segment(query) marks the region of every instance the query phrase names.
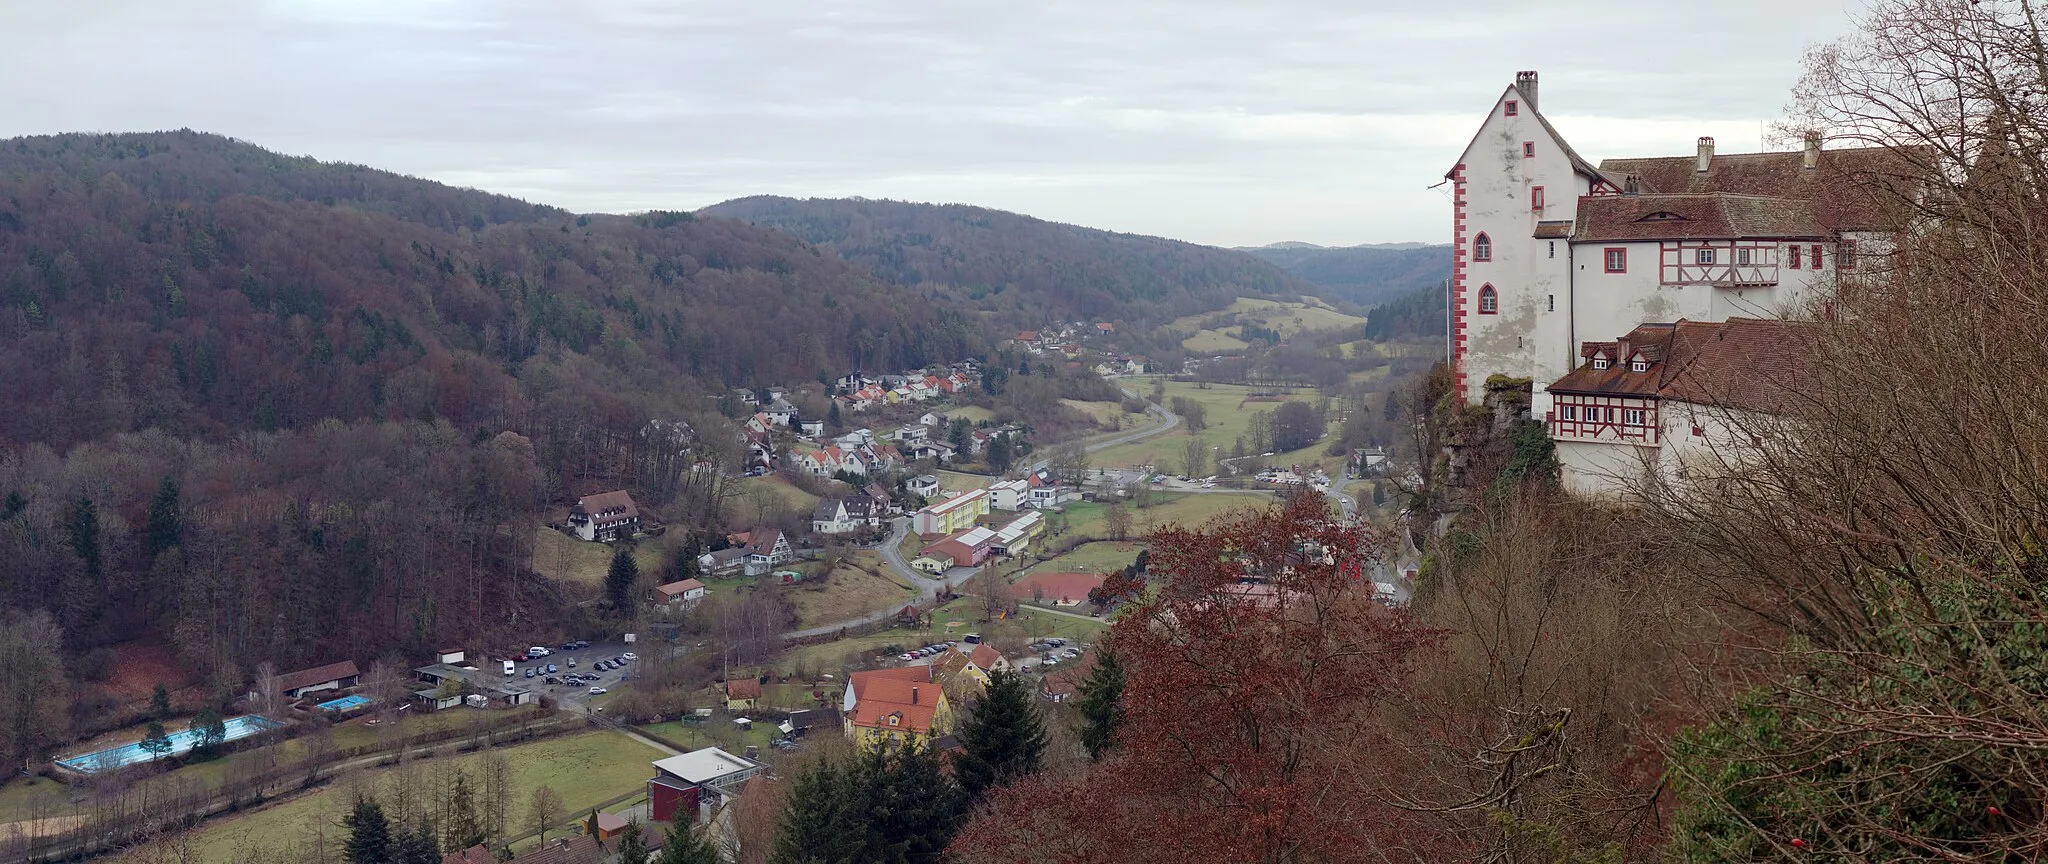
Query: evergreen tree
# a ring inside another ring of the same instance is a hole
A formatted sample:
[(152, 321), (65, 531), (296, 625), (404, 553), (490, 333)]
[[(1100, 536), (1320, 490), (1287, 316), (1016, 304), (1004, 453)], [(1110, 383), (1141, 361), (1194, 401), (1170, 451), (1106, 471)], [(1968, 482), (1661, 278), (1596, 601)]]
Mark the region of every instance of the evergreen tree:
[(955, 777), (970, 799), (977, 800), (988, 791), (1011, 783), (1037, 771), (1046, 742), (1046, 732), (1030, 689), (1020, 675), (1001, 669), (992, 672), (984, 695), (976, 704), (959, 733), (964, 752), (955, 761)]
[(149, 723), (145, 736), (139, 745), (144, 751), (150, 753), (153, 759), (160, 759), (169, 753), (173, 747), (162, 722), (157, 720), (153, 720)]
[(1078, 706), (1084, 722), (1078, 736), (1092, 759), (1097, 761), (1114, 744), (1115, 734), (1124, 714), (1121, 701), (1124, 685), (1124, 673), (1115, 652), (1103, 651), (1098, 653), (1095, 666), (1088, 677), (1078, 687)]
[(867, 804), (866, 824), (870, 825), (867, 852), (850, 860), (904, 862), (908, 864), (937, 864), (965, 818), (969, 801), (958, 785), (942, 771), (941, 756), (915, 743), (899, 748), (874, 748), (871, 761), (855, 774), (854, 800)]
[(622, 545), (615, 553), (607, 574), (605, 585), (606, 595), (614, 610), (623, 613), (632, 609), (633, 593), (639, 574), (637, 563), (633, 558), (630, 549)]
[(180, 487), (174, 476), (167, 475), (162, 478), (157, 494), (150, 507), (145, 537), (145, 558), (150, 561), (163, 551), (181, 544)]
[(367, 798), (358, 798), (344, 821), (348, 834), (345, 845), (345, 857), (348, 864), (394, 864), (392, 839), (388, 822), (382, 809), (375, 801)]
[(460, 851), (484, 842), (485, 832), (477, 810), (475, 792), (470, 783), (467, 772), (457, 769), (450, 780), (447, 797), (446, 817), (447, 823), (444, 833), (444, 848), (451, 852)]
[(827, 422), (829, 426), (836, 429), (842, 427), (843, 423), (839, 403), (836, 399), (831, 402), (827, 417)]
[(103, 572), (100, 531), (96, 506), (90, 498), (81, 497), (72, 507), (69, 523), (69, 543), (75, 555), (83, 562), (87, 578), (96, 585), (100, 582)]
[(703, 831), (697, 830), (689, 818), (676, 818), (671, 824), (659, 855), (655, 859), (655, 864), (724, 864), (723, 858), (717, 845)]
[(617, 847), (617, 864), (648, 864), (650, 853), (642, 836), (643, 828), (637, 818), (629, 821), (620, 837)]
[(1014, 461), (1013, 449), (1006, 435), (999, 435), (990, 439), (987, 449), (986, 461), (991, 469), (998, 472), (1007, 472)]
[(153, 691), (151, 701), (151, 716), (158, 720), (167, 720), (171, 716), (172, 710), (169, 693), (165, 685), (159, 681)]
[(209, 706), (194, 716), (189, 726), (195, 740), (194, 753), (202, 758), (209, 758), (214, 755), (218, 747), (224, 743), (226, 738), (226, 730), (223, 718), (215, 709)]
[(430, 823), (423, 822), (413, 830), (399, 832), (392, 839), (391, 864), (439, 864), (442, 858), (434, 829)]
[(845, 777), (828, 761), (821, 761), (797, 777), (781, 816), (770, 860), (775, 864), (822, 864), (826, 862), (845, 860), (844, 849), (849, 840), (848, 831), (855, 827), (847, 824)]

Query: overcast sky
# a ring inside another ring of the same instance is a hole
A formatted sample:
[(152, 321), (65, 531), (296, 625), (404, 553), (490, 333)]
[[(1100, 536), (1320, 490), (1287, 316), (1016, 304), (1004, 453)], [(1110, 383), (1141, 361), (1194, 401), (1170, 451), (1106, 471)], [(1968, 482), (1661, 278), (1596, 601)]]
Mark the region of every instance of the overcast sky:
[(1327, 244), (1448, 239), (1450, 209), (1437, 183), (1517, 69), (1540, 69), (1542, 109), (1586, 157), (1689, 154), (1698, 135), (1715, 134), (1724, 153), (1757, 149), (1761, 124), (1779, 116), (1806, 46), (1842, 35), (1858, 0), (1724, 0), (1710, 5), (1644, 0), (588, 0), (0, 0), (0, 135), (191, 128), (235, 136), (279, 151), (371, 165), (583, 211), (691, 209), (741, 195), (860, 196), (978, 204), (1096, 227), (1234, 246), (1296, 239)]

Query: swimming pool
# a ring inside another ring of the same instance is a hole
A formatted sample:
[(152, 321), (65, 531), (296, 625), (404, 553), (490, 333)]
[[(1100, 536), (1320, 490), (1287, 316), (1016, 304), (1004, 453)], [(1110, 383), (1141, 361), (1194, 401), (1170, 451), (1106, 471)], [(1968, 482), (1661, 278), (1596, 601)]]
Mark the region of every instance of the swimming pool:
[[(154, 757), (138, 743), (132, 744), (69, 758), (56, 760), (56, 764), (86, 774), (105, 772), (149, 761)], [(224, 720), (225, 733), (224, 742), (231, 742), (283, 725), (256, 715), (243, 715)], [(193, 749), (197, 742), (198, 734), (187, 728), (168, 735), (172, 745), (166, 756), (180, 755)]]
[(373, 701), (371, 697), (359, 695), (351, 695), (317, 704), (317, 708), (328, 712), (339, 713), (355, 709), (369, 704)]

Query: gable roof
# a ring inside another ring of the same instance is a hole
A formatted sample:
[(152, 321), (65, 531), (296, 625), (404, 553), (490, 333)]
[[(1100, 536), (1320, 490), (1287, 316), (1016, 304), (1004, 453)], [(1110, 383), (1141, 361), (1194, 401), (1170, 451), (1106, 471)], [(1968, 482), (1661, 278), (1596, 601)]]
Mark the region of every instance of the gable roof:
[(657, 586), (655, 590), (657, 593), (671, 597), (681, 596), (693, 590), (703, 590), (707, 587), (699, 579), (691, 578)]
[(811, 517), (813, 521), (836, 521), (842, 516), (842, 511), (846, 509), (846, 502), (838, 499), (823, 499), (818, 505)]
[(1901, 229), (1909, 215), (1904, 203), (1888, 192), (1885, 185), (1916, 177), (1928, 154), (1907, 148), (1865, 147), (1820, 150), (1815, 169), (1804, 168), (1805, 152), (1791, 151), (1712, 155), (1707, 172), (1697, 171), (1697, 155), (1603, 160), (1601, 170), (1634, 177), (1638, 191), (1659, 194), (1693, 194), (1722, 193), (1802, 199), (1813, 202), (1817, 218), (1834, 230), (1888, 231)]
[(769, 528), (757, 528), (750, 532), (747, 547), (747, 553), (751, 555), (770, 555), (777, 544), (784, 537), (779, 529)]
[(869, 683), (884, 680), (903, 680), (930, 684), (933, 680), (930, 667), (923, 665), (914, 665), (856, 672), (849, 674), (849, 686), (852, 690), (856, 699), (862, 698)]
[(616, 520), (638, 518), (637, 506), (625, 490), (616, 490), (581, 497), (577, 504), (592, 518), (607, 522)]
[[(1624, 177), (1619, 173), (1602, 170), (1576, 152), (1565, 139), (1539, 110), (1518, 81), (1508, 86), (1496, 100), (1496, 108), (1511, 97), (1519, 101), (1521, 109), (1534, 119), (1549, 138), (1568, 158), (1576, 172), (1594, 181), (1596, 185), (1604, 183), (1619, 191), (1624, 188)], [(1483, 122), (1465, 147), (1460, 152), (1460, 164), (1467, 162), (1464, 156), (1469, 155), (1488, 125)], [(1453, 180), (1457, 170), (1455, 166), (1444, 174), (1446, 180)], [(1494, 114), (1490, 110), (1489, 123)]]
[[(1641, 325), (1615, 342), (1582, 345), (1582, 358), (1594, 352), (1606, 352), (1615, 363), (1602, 371), (1586, 363), (1549, 385), (1548, 392), (1588, 395), (1614, 395), (1677, 401), (1779, 414), (1790, 413), (1796, 406), (1816, 325), (1802, 322), (1733, 318), (1723, 322), (1680, 322)], [(1639, 353), (1652, 362), (1645, 372), (1630, 372), (1626, 360)]]
[[(932, 682), (883, 678), (868, 681), (862, 691), (856, 693), (856, 705), (847, 722), (858, 727), (897, 729), (913, 732), (930, 732), (933, 728), (938, 703), (943, 699), (943, 689)], [(896, 723), (888, 722), (892, 716), (898, 718)]]
[(725, 692), (727, 699), (757, 699), (761, 697), (762, 691), (761, 682), (756, 678), (739, 678), (726, 681)]
[(442, 859), (443, 864), (498, 864), (497, 859), (485, 844), (479, 844), (458, 852), (445, 853)]
[(1719, 193), (1694, 194), (1591, 195), (1579, 201), (1578, 218), (1571, 237), (1574, 242), (1625, 241), (1675, 239), (1732, 239), (1739, 238), (1826, 239), (1831, 233), (1819, 217), (1814, 202), (1800, 199)]
[(326, 682), (359, 676), (358, 668), (353, 661), (342, 661), (278, 676), (279, 691), (288, 691)]
[(985, 670), (993, 669), (996, 663), (1002, 660), (1002, 654), (984, 641), (974, 646), (972, 651), (968, 656), (969, 661), (979, 668)]

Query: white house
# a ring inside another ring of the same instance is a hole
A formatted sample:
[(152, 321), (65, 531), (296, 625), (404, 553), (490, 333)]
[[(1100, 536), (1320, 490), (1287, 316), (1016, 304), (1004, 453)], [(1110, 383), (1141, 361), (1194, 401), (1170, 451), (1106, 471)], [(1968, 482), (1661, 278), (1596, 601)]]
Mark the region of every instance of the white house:
[(1080, 498), (1079, 493), (1075, 490), (1063, 488), (1056, 484), (1047, 484), (1030, 488), (1026, 504), (1031, 507), (1041, 509), (1053, 509)]
[(693, 578), (660, 585), (650, 591), (650, 603), (672, 610), (692, 608), (702, 601), (708, 592), (706, 586), (700, 581)]
[(627, 492), (619, 490), (582, 497), (570, 509), (568, 521), (576, 536), (584, 540), (605, 542), (631, 538), (637, 530), (640, 520), (636, 505)]
[(906, 490), (912, 494), (928, 499), (936, 497), (941, 492), (941, 484), (935, 475), (926, 474), (913, 477), (906, 481), (905, 486)]
[(1722, 322), (1679, 322), (1640, 325), (1614, 341), (1584, 343), (1579, 367), (1547, 386), (1552, 404), (1546, 419), (1560, 465), (1561, 482), (1573, 493), (1584, 497), (1619, 499), (1654, 485), (1677, 489), (1743, 464), (1782, 418), (1794, 412), (1807, 353), (1806, 338), (1814, 324), (1733, 317)]
[(1826, 286), (1889, 248), (1889, 238), (1904, 226), (1906, 214), (1873, 184), (1898, 173), (1899, 156), (1887, 148), (1823, 149), (1819, 135), (1809, 135), (1802, 150), (1719, 155), (1712, 138), (1699, 138), (1693, 155), (1606, 160), (1596, 165), (1577, 153), (1538, 109), (1538, 75), (1523, 71), (1501, 94), (1446, 178), (1452, 186), (1454, 251), (1450, 329), (1456, 385), (1467, 402), (1479, 402), (1488, 376), (1502, 375), (1536, 382), (1534, 413), (1541, 418), (1548, 402), (1540, 386), (1574, 369), (1578, 344), (1591, 335), (1625, 332), (1643, 322), (1686, 320), (1705, 323), (1737, 317), (1796, 318), (1825, 314)]
[(845, 501), (833, 499), (825, 499), (819, 503), (811, 518), (813, 533), (826, 534), (840, 534), (851, 533), (866, 525), (865, 519), (857, 519), (851, 514)]
[(995, 482), (988, 487), (991, 507), (998, 510), (1016, 511), (1024, 508), (1029, 498), (1030, 484), (1028, 480), (1022, 479)]
[(751, 532), (746, 548), (745, 565), (745, 575), (760, 575), (778, 566), (794, 560), (794, 551), (787, 538), (779, 529), (759, 528)]
[(775, 401), (762, 409), (760, 413), (766, 416), (769, 421), (775, 425), (786, 427), (790, 426), (797, 413), (796, 408), (778, 397)]

